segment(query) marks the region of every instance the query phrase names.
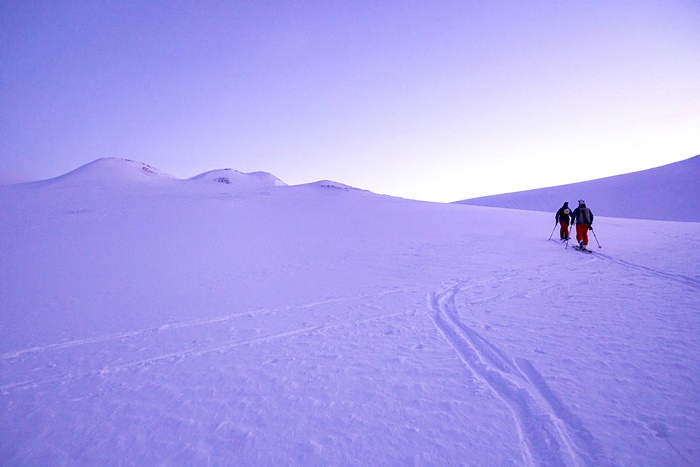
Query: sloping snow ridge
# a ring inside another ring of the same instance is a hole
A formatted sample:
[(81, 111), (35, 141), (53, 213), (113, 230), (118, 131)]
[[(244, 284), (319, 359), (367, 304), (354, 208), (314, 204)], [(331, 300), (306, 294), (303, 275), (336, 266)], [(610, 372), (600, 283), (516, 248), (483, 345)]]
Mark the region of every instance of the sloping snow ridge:
[(689, 159), (649, 170), (584, 182), (525, 191), (477, 198), (457, 202), (463, 204), (550, 212), (554, 213), (566, 200), (571, 206), (575, 207), (578, 199), (584, 199), (595, 215), (624, 218), (694, 222), (700, 222), (700, 211), (694, 207), (700, 199), (700, 155)]
[(0, 187), (0, 460), (1, 465), (566, 465), (700, 465), (700, 342), (700, 224), (598, 217), (589, 255), (549, 238), (554, 213), (423, 202), (389, 197), (325, 181), (309, 185), (243, 189), (216, 180), (232, 171), (214, 171), (201, 183), (169, 178), (144, 164), (101, 159), (65, 177), (71, 183), (35, 183)]

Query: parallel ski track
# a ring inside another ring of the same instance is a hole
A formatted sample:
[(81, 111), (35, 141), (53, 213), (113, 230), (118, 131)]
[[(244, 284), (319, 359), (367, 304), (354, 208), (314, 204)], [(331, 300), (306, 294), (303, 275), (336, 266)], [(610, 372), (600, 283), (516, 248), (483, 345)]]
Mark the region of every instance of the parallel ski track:
[[(594, 249), (588, 250), (592, 253), (591, 257), (603, 259), (610, 262), (630, 269), (634, 269), (653, 276), (673, 281), (695, 288), (700, 288), (700, 280), (680, 274), (673, 274), (649, 267), (641, 265), (628, 261), (617, 258)], [(549, 240), (561, 245), (565, 244), (554, 239)]]
[(652, 268), (616, 258), (606, 254), (596, 252), (597, 255), (608, 261), (628, 268), (635, 269), (648, 274), (658, 277), (670, 280), (695, 288), (700, 288), (700, 280), (695, 279), (684, 275), (676, 274), (672, 274)]
[(151, 357), (118, 364), (108, 364), (97, 370), (78, 372), (69, 372), (56, 376), (16, 382), (1, 385), (0, 390), (4, 392), (15, 389), (23, 389), (57, 382), (65, 383), (82, 378), (110, 374), (131, 368), (149, 365), (167, 361), (180, 360), (192, 356), (199, 356), (217, 352), (224, 352), (242, 346), (294, 337), (301, 335), (334, 330), (351, 325), (356, 325), (379, 320), (383, 320), (413, 313), (413, 309), (364, 319), (337, 323), (330, 325), (323, 325), (310, 326), (277, 333), (273, 333), (248, 339), (234, 340), (221, 342), (210, 345), (161, 354)]
[[(333, 330), (379, 320), (384, 320), (415, 312), (414, 309), (364, 318), (337, 322), (331, 324), (321, 323), (249, 338), (223, 341), (190, 347), (190, 343), (183, 343), (181, 349), (172, 352), (157, 354), (147, 358), (135, 359), (131, 361), (105, 364), (96, 369), (81, 371), (67, 371), (58, 375), (11, 382), (0, 385), (0, 391), (19, 390), (58, 382), (63, 383), (82, 378), (108, 374), (136, 367), (183, 359), (188, 357), (204, 355), (209, 353), (222, 352), (238, 347), (257, 343), (290, 338), (300, 335)], [(396, 289), (392, 288), (371, 294), (341, 297), (292, 306), (276, 308), (262, 309), (201, 320), (194, 320), (122, 333), (113, 333), (95, 337), (8, 352), (0, 356), (0, 360), (5, 360), (9, 366), (15, 360), (26, 355), (47, 353), (84, 345), (104, 343), (113, 340), (138, 338), (152, 333), (163, 332), (180, 328), (222, 323), (234, 320), (238, 317), (259, 314), (267, 314), (298, 309), (305, 309), (348, 300), (359, 300), (406, 292), (406, 289)]]
[(78, 373), (68, 373), (54, 377), (44, 378), (7, 384), (0, 387), (0, 390), (18, 389), (27, 387), (31, 387), (54, 382), (65, 382), (90, 376), (113, 373), (133, 367), (156, 363), (162, 361), (180, 359), (190, 356), (204, 355), (208, 353), (217, 352), (228, 350), (239, 346), (252, 344), (260, 342), (292, 337), (300, 334), (314, 332), (324, 327), (322, 326), (313, 326), (284, 332), (270, 334), (249, 339), (228, 341), (219, 343), (213, 345), (156, 355), (152, 357), (119, 364), (108, 364), (97, 370)]
[(461, 320), (454, 300), (455, 296), (475, 286), (465, 281), (441, 289), (428, 295), (428, 304), (435, 324), (466, 365), (479, 380), (510, 408), (515, 420), (523, 449), (523, 461), (529, 465), (606, 465), (610, 462), (605, 458), (601, 447), (580, 419), (568, 408), (548, 385), (531, 361), (521, 358), (512, 358)]
[(116, 333), (111, 333), (88, 338), (70, 340), (62, 342), (10, 351), (0, 354), (0, 360), (10, 360), (27, 354), (40, 353), (85, 345), (132, 338), (154, 333), (163, 332), (184, 328), (202, 326), (227, 322), (245, 316), (255, 316), (287, 311), (295, 309), (304, 309), (351, 300), (357, 300), (382, 297), (387, 295), (405, 292), (405, 289), (390, 289), (376, 293), (357, 296), (346, 296), (326, 299), (304, 304), (279, 307), (257, 309), (204, 319), (190, 320), (135, 330)]

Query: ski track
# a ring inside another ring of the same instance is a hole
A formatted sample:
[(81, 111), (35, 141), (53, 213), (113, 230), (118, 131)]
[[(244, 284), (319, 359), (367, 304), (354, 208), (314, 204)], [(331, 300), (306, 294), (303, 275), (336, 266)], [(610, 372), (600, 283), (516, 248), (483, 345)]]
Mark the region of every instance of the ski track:
[(615, 258), (606, 254), (596, 252), (596, 255), (606, 260), (619, 265), (653, 275), (653, 276), (671, 280), (696, 288), (700, 288), (700, 280), (694, 279), (690, 277), (682, 275), (671, 274), (649, 267), (640, 265), (627, 261)]
[(67, 373), (53, 377), (39, 379), (8, 384), (0, 386), (0, 390), (18, 389), (37, 386), (44, 384), (56, 382), (60, 382), (64, 383), (73, 380), (86, 377), (113, 373), (133, 367), (156, 363), (161, 361), (168, 360), (182, 359), (190, 355), (194, 356), (203, 355), (208, 353), (225, 351), (236, 347), (260, 342), (271, 341), (277, 339), (292, 337), (301, 334), (316, 331), (324, 327), (322, 326), (313, 326), (280, 333), (274, 333), (250, 339), (228, 341), (204, 347), (184, 350), (156, 355), (156, 356), (121, 364), (117, 364), (107, 365), (98, 370), (76, 373)]
[[(181, 360), (190, 356), (199, 356), (216, 352), (222, 352), (241, 346), (293, 337), (304, 334), (336, 330), (341, 328), (395, 317), (415, 312), (415, 309), (359, 319), (354, 319), (328, 324), (321, 324), (277, 332), (245, 339), (237, 339), (191, 348), (184, 348), (178, 351), (158, 354), (153, 356), (123, 363), (104, 365), (98, 369), (75, 372), (68, 371), (58, 375), (6, 383), (0, 386), (0, 391), (19, 390), (58, 382), (62, 384), (81, 378), (110, 374), (135, 367), (155, 364), (166, 361)], [(272, 313), (284, 311), (313, 308), (319, 306), (349, 300), (360, 300), (370, 298), (378, 298), (392, 294), (404, 292), (408, 289), (389, 289), (377, 293), (342, 297), (312, 302), (300, 305), (256, 310), (203, 320), (195, 320), (149, 328), (141, 330), (122, 333), (113, 333), (92, 338), (75, 340), (63, 343), (25, 349), (0, 355), (0, 359), (11, 361), (25, 354), (42, 353), (61, 350), (82, 345), (107, 342), (116, 339), (126, 339), (181, 328), (223, 323), (234, 320), (238, 317)], [(189, 342), (182, 342), (182, 347), (189, 345)]]
[(0, 360), (10, 360), (28, 354), (59, 350), (85, 345), (132, 338), (154, 333), (180, 329), (228, 322), (244, 316), (257, 316), (298, 309), (308, 309), (320, 306), (344, 301), (383, 297), (387, 295), (405, 292), (407, 289), (390, 289), (378, 293), (339, 297), (316, 301), (300, 305), (270, 308), (263, 308), (205, 319), (184, 321), (177, 323), (168, 323), (161, 325), (137, 330), (118, 333), (111, 333), (84, 339), (78, 339), (41, 346), (36, 346), (19, 350), (9, 351), (0, 355)]
[[(680, 274), (672, 274), (646, 266), (641, 265), (628, 261), (616, 258), (607, 254), (594, 250), (589, 250), (592, 252), (591, 259), (602, 259), (627, 268), (637, 270), (653, 276), (674, 281), (695, 288), (700, 288), (700, 280)], [(560, 245), (564, 243), (554, 239), (549, 239)]]
[[(531, 361), (523, 358), (512, 358), (461, 320), (454, 300), (456, 295), (464, 292), (476, 285), (462, 282), (441, 289), (428, 295), (428, 304), (434, 321), (437, 327), (478, 380), (508, 406), (514, 416), (523, 449), (523, 459), (529, 465), (605, 465), (609, 463), (604, 457), (602, 448), (580, 419), (567, 407), (548, 385)], [(486, 284), (502, 279), (491, 279)]]

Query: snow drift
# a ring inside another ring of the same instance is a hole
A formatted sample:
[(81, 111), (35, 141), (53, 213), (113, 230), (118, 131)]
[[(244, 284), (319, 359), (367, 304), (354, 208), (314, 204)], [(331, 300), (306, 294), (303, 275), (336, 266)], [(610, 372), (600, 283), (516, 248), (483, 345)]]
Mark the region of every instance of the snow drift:
[(324, 182), (294, 188), (265, 182), (244, 187), (209, 180), (202, 183), (146, 173), (142, 165), (108, 160), (71, 175), (71, 183), (34, 183), (0, 188), (0, 465), (695, 465), (699, 463), (700, 363), (700, 224), (597, 217), (596, 231), (604, 247), (593, 254), (579, 253), (547, 238), (552, 227), (552, 214), (397, 199)]
[(694, 222), (700, 222), (700, 211), (695, 206), (700, 198), (700, 155), (690, 159), (648, 170), (590, 181), (533, 190), (470, 199), (457, 202), (461, 204), (541, 211), (555, 213), (565, 200), (575, 207), (578, 199), (584, 199), (595, 215), (624, 218)]

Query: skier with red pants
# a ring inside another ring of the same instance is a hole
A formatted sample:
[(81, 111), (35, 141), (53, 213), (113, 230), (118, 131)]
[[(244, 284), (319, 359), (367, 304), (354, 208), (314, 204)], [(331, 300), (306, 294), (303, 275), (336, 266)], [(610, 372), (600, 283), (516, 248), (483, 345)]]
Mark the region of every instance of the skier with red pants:
[(569, 225), (571, 222), (571, 212), (568, 205), (568, 202), (564, 202), (563, 206), (556, 212), (555, 217), (555, 225), (558, 224), (560, 225), (560, 240), (569, 240)]
[(581, 249), (586, 249), (588, 242), (588, 230), (592, 230), (592, 224), (594, 217), (590, 209), (587, 208), (584, 200), (578, 200), (579, 206), (572, 212), (572, 221), (576, 228), (576, 239), (578, 242)]

